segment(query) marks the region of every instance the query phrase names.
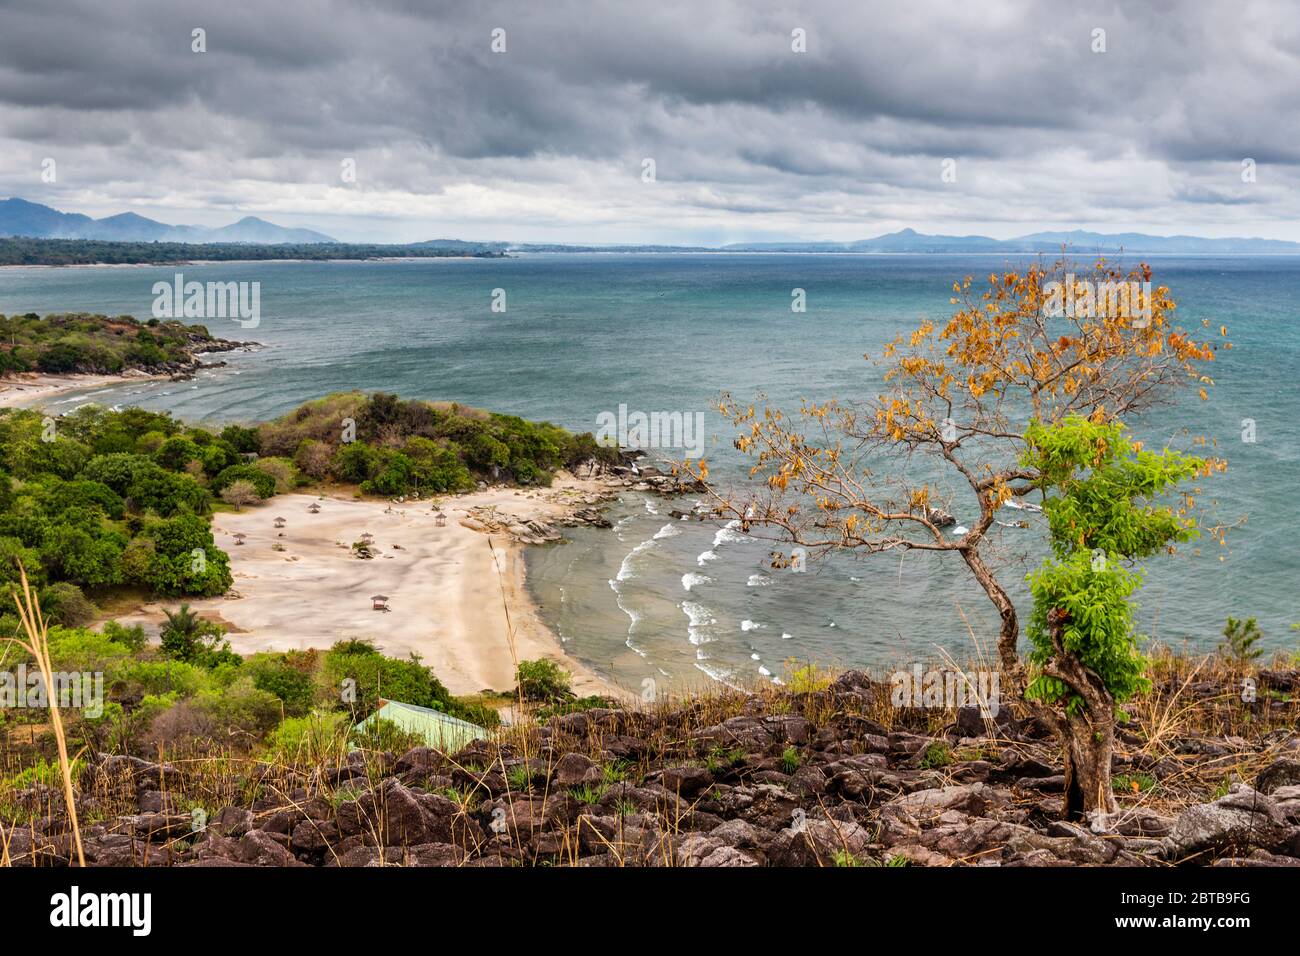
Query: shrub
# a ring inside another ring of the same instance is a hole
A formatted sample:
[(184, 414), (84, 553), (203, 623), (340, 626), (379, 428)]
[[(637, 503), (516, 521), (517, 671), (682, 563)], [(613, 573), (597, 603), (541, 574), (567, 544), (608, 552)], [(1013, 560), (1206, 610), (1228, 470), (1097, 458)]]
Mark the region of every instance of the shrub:
[(197, 445), (191, 439), (181, 436), (174, 436), (165, 439), (154, 454), (154, 460), (165, 469), (172, 471), (181, 471), (188, 462), (200, 458), (201, 453)]
[(57, 582), (46, 587), (40, 594), (41, 609), (49, 619), (68, 626), (77, 626), (89, 623), (98, 615), (98, 609), (75, 584), (67, 582)]
[(49, 345), (40, 352), (37, 361), (37, 366), (40, 371), (54, 374), (76, 372), (89, 369), (92, 363), (91, 356), (87, 348), (74, 342), (63, 340)]
[(782, 754), (781, 761), (782, 770), (788, 774), (793, 774), (800, 768), (802, 761), (798, 749), (792, 746), (785, 748)]
[(211, 482), (213, 490), (220, 492), (232, 483), (242, 480), (247, 481), (253, 485), (259, 497), (264, 499), (272, 497), (276, 492), (276, 479), (253, 465), (239, 464), (224, 468)]
[(240, 658), (230, 650), (229, 642), (224, 640), (224, 629), (216, 623), (200, 618), (183, 602), (176, 611), (163, 610), (167, 620), (160, 632), (160, 636), (163, 654), (170, 659), (210, 668), (225, 663), (240, 663)]
[(329, 475), (330, 471), (332, 452), (330, 446), (325, 442), (309, 439), (300, 445), (294, 457), (294, 462), (301, 472), (312, 478), (319, 480), (325, 479)]
[(214, 721), (217, 727), (228, 734), (232, 732), (241, 732), (259, 737), (276, 726), (282, 717), (280, 700), (272, 694), (255, 687), (251, 678), (245, 674), (219, 692), (205, 690), (196, 695), (195, 702), (197, 707)]
[(346, 714), (338, 712), (324, 712), (316, 711), (303, 716), (286, 718), (268, 737), (269, 756), (282, 763), (299, 766), (314, 767), (332, 763), (341, 763), (345, 756), (351, 727)]
[(49, 654), (55, 670), (74, 672), (104, 672), (110, 681), (116, 678), (129, 661), (131, 649), (125, 645), (117, 643), (107, 634), (94, 632), (82, 627), (55, 626), (49, 629)]
[(141, 562), (147, 558), (142, 583), (159, 593), (170, 596), (189, 594), (208, 596), (224, 593), (233, 582), (227, 554), (216, 547), (211, 531), (206, 521), (196, 516), (186, 515), (152, 521), (144, 526), (139, 539), (148, 540), (152, 544), (153, 554), (147, 554), (148, 545), (138, 546), (138, 554), (124, 556), (124, 564), (129, 558), (131, 569), (137, 570)]
[(362, 482), (360, 487), (364, 493), (393, 497), (407, 494), (414, 486), (415, 479), (413, 465), (409, 458), (400, 453), (383, 455), (381, 467), (373, 477)]
[(266, 457), (258, 460), (252, 467), (271, 477), (275, 483), (275, 489), (277, 493), (289, 493), (297, 486), (298, 472), (293, 462), (286, 458), (276, 457)]
[[(117, 584), (121, 582), (121, 559), (128, 540), (122, 533), (96, 526), (93, 532), (62, 524), (51, 529), (45, 537), (41, 550), (42, 562), (52, 575), (76, 584), (95, 587)], [(81, 611), (93, 617), (95, 610), (80, 604), (69, 591), (62, 596), (75, 602), (69, 609), (70, 614)], [(67, 512), (64, 517), (75, 520), (75, 512)]]
[(172, 694), (182, 697), (190, 697), (208, 685), (209, 675), (205, 670), (195, 665), (173, 660), (142, 660), (129, 663), (122, 668), (119, 676), (126, 686), (128, 692), (142, 694), (146, 697)]
[(186, 700), (176, 701), (165, 707), (160, 707), (168, 698), (154, 698), (152, 706), (145, 711), (155, 710), (141, 741), (144, 750), (154, 753), (164, 751), (173, 753), (191, 751), (199, 748), (203, 741), (213, 738), (218, 732), (218, 724), (213, 715), (194, 701)]
[(1224, 638), (1218, 649), (1219, 653), (1239, 664), (1246, 664), (1261, 657), (1264, 651), (1254, 646), (1262, 635), (1255, 617), (1248, 618), (1244, 621), (1229, 616), (1222, 633)]
[(296, 717), (307, 714), (313, 704), (315, 696), (315, 686), (311, 670), (295, 665), (290, 655), (279, 653), (261, 653), (248, 658), (243, 665), (244, 670), (250, 675), (256, 688), (272, 694), (284, 703), (285, 714)]
[(815, 664), (811, 663), (801, 666), (792, 659), (785, 662), (786, 682), (792, 694), (814, 693), (825, 689), (830, 686), (830, 678), (819, 673)]
[(134, 652), (138, 652), (144, 648), (146, 643), (146, 636), (142, 625), (123, 625), (115, 620), (110, 620), (105, 623), (102, 632), (107, 639), (114, 643), (125, 647)]
[(250, 503), (261, 499), (257, 489), (252, 482), (244, 479), (239, 479), (228, 484), (220, 493), (222, 501), (233, 506), (237, 511), (241, 511), (243, 506)]
[(332, 465), (333, 474), (341, 481), (359, 484), (368, 480), (379, 471), (381, 464), (380, 455), (376, 450), (361, 442), (353, 442), (340, 446), (334, 454)]
[(571, 699), (573, 695), (571, 689), (571, 675), (553, 661), (545, 659), (530, 661), (519, 662), (516, 675), (519, 691), (525, 699), (530, 701), (551, 702)]
[(232, 424), (225, 427), (220, 434), (221, 439), (230, 444), (237, 453), (244, 454), (260, 453), (262, 451), (259, 431), (255, 428), (250, 428)]
[[(489, 727), (499, 725), (499, 716), (476, 703), (458, 701), (415, 655), (405, 660), (387, 657), (366, 641), (348, 640), (336, 643), (325, 655), (321, 667), (321, 675), (330, 697), (339, 701), (339, 707), (363, 714), (373, 711), (381, 698), (432, 708), (458, 718)], [(343, 700), (340, 691), (346, 679), (354, 682), (355, 700)]]

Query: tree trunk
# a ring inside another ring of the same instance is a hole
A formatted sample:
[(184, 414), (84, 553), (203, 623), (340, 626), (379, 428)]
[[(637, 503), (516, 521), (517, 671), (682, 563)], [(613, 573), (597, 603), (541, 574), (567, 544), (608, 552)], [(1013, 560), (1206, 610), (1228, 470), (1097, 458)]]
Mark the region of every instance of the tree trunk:
[(961, 552), (963, 558), (999, 613), (1001, 620), (998, 642), (998, 652), (1004, 678), (1008, 680), (1013, 691), (1014, 698), (1019, 699), (1023, 682), (1021, 666), (1017, 651), (1019, 628), (1016, 610), (1007, 593), (996, 580), (991, 571), (973, 548), (963, 548)]
[(1063, 812), (1067, 820), (1085, 819), (1091, 811), (1099, 810), (1104, 813), (1112, 813), (1116, 811), (1111, 779), (1111, 764), (1114, 739), (1112, 713), (1099, 720), (1086, 712), (1067, 717), (1059, 723), (1058, 730), (1062, 740), (1065, 768), (1065, 794)]
[(1111, 766), (1114, 743), (1114, 699), (1098, 676), (1086, 668), (1078, 658), (1065, 650), (1062, 635), (1068, 616), (1064, 609), (1054, 608), (1047, 617), (1055, 653), (1042, 672), (1061, 681), (1081, 700), (1072, 710), (1067, 705), (1065, 714), (1048, 718), (1061, 739), (1065, 766), (1065, 794), (1063, 812), (1067, 820), (1085, 819), (1093, 810), (1114, 814), (1116, 808), (1111, 779)]

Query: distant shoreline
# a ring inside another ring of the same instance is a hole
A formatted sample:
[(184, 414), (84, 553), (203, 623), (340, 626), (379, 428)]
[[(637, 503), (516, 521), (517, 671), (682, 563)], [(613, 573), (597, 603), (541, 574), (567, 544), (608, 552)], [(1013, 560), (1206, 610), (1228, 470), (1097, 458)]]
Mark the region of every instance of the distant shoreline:
[(171, 378), (171, 374), (155, 374), (140, 371), (132, 373), (117, 374), (71, 373), (22, 373), (0, 378), (0, 408), (26, 408), (39, 405), (51, 399), (66, 396), (80, 391), (138, 382), (165, 381)]
[(203, 265), (276, 264), (333, 263), (350, 263), (408, 261), (473, 260), (510, 258), (505, 256), (448, 255), (444, 256), (402, 256), (355, 258), (351, 257), (333, 258), (289, 258), (277, 259), (261, 258), (239, 259), (201, 259), (177, 261), (159, 261), (118, 263), (114, 262), (0, 264), (0, 270), (23, 269), (116, 269), (175, 267)]
[[(675, 251), (631, 250), (566, 250), (544, 251), (515, 250), (503, 255), (381, 256), (376, 257), (207, 259), (135, 262), (23, 263), (0, 263), (0, 271), (28, 269), (130, 269), (228, 265), (279, 264), (407, 263), (449, 261), (498, 261), (524, 258), (572, 256), (599, 257), (780, 257), (784, 256), (817, 257), (887, 258), (1020, 259), (1061, 255), (1061, 251), (926, 251), (922, 252), (757, 250), (685, 250)], [(1078, 249), (1068, 253), (1085, 258), (1101, 254), (1112, 258), (1189, 259), (1271, 259), (1300, 258), (1300, 252), (1154, 252), (1124, 249), (1101, 253), (1096, 250)]]

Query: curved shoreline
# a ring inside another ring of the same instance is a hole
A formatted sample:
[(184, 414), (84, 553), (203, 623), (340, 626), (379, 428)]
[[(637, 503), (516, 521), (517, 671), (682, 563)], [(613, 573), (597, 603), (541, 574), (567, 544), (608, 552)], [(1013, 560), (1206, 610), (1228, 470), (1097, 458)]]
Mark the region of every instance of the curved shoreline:
[(127, 374), (60, 374), (24, 372), (0, 379), (0, 408), (25, 408), (39, 405), (46, 401), (76, 393), (104, 387), (152, 381), (165, 381), (170, 378), (170, 374), (153, 374), (142, 372)]
[[(227, 596), (188, 601), (199, 614), (227, 625), (233, 649), (242, 654), (268, 650), (326, 649), (338, 640), (365, 638), (390, 655), (416, 654), (455, 695), (514, 689), (516, 661), (549, 657), (572, 673), (574, 693), (629, 699), (630, 694), (569, 653), (543, 620), (525, 585), (524, 545), (508, 534), (477, 531), (469, 512), (487, 510), (521, 520), (559, 521), (571, 516), (575, 503), (603, 493), (597, 483), (564, 477), (552, 489), (491, 488), (439, 501), (447, 519), (441, 527), (429, 500), (400, 503), (316, 494), (282, 494), (241, 512), (218, 511), (212, 525), (217, 545), (230, 555), (234, 584)], [(141, 623), (153, 634), (161, 624), (163, 607), (180, 602), (150, 602), (116, 619), (124, 623)], [(374, 559), (358, 559), (350, 545), (368, 531), (373, 537)], [(388, 612), (373, 610), (372, 597), (385, 595)], [(284, 528), (275, 528), (276, 517), (285, 517)]]

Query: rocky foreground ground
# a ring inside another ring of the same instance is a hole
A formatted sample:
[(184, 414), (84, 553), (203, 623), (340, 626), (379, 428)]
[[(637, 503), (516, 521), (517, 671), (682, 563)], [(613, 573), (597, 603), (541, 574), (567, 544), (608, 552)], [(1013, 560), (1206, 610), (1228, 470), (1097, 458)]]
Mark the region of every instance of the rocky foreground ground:
[[(1211, 716), (1231, 714), (1262, 731), (1255, 736), (1213, 735), (1135, 721), (1121, 729), (1115, 771), (1121, 811), (1110, 819), (1081, 823), (1061, 819), (1062, 768), (1057, 743), (1033, 717), (982, 719), (975, 709), (958, 710), (940, 727), (933, 713), (888, 711), (887, 687), (853, 671), (815, 693), (736, 695), (657, 712), (594, 710), (560, 716), (502, 743), (479, 741), (453, 756), (422, 748), (395, 754), (354, 751), (337, 764), (299, 769), (225, 757), (154, 762), (120, 754), (97, 758), (81, 773), (79, 798), (87, 863), (102, 866), (512, 866), (516, 865), (781, 866), (975, 865), (984, 866), (1300, 866), (1300, 733), (1295, 729), (1300, 671), (1265, 672), (1262, 700), (1245, 706), (1212, 682), (1167, 688), (1180, 715), (1190, 701)], [(76, 858), (58, 792), (37, 786), (19, 795), (29, 819), (0, 827), (0, 857), (15, 865), (65, 865)]]

